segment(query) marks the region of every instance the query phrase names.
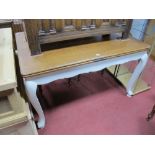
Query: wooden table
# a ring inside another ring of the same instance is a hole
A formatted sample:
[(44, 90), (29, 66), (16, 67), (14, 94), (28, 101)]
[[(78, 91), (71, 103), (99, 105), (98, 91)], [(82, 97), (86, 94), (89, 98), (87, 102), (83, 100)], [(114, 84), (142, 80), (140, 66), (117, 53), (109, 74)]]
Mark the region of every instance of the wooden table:
[(127, 90), (128, 97), (132, 95), (135, 84), (137, 80), (144, 68), (147, 62), (148, 58), (148, 52), (150, 47), (148, 44), (138, 41), (130, 39), (124, 40), (119, 40), (107, 41), (76, 46), (63, 48), (44, 52), (39, 55), (31, 56), (29, 47), (23, 31), (16, 34), (16, 38), (18, 54), (19, 62), (22, 76), (23, 76), (25, 86), (27, 94), (31, 103), (37, 112), (39, 116), (38, 125), (39, 128), (43, 128), (45, 125), (45, 117), (43, 111), (36, 95), (37, 85), (41, 85), (60, 79), (68, 78), (73, 77), (80, 74), (98, 71), (113, 65), (122, 64), (131, 61), (136, 60), (140, 60), (133, 73), (128, 83)]

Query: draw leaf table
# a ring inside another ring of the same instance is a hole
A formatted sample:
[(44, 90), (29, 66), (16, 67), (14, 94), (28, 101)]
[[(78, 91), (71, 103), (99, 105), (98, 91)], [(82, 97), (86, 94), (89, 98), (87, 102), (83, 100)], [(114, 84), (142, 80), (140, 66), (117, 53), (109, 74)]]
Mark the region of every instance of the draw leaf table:
[(150, 45), (147, 44), (140, 41), (135, 40), (131, 39), (121, 40), (113, 40), (88, 44), (69, 47), (47, 51), (40, 54), (32, 56), (24, 32), (16, 33), (17, 53), (19, 61), (20, 69), (23, 79), (27, 95), (31, 104), (32, 104), (37, 113), (39, 117), (37, 124), (39, 128), (44, 128), (45, 124), (45, 118), (44, 113), (38, 99), (36, 95), (37, 86), (51, 82), (60, 79), (68, 78), (73, 77), (80, 74), (98, 71), (111, 66), (125, 63), (130, 61), (139, 60), (137, 65), (128, 83), (126, 90), (128, 96), (132, 96), (135, 85), (147, 62), (149, 54)]

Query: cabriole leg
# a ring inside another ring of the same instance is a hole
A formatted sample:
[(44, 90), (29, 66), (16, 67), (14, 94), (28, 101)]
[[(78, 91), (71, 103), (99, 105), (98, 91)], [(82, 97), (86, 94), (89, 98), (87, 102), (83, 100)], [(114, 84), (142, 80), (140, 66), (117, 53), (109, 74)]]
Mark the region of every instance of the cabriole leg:
[(38, 124), (37, 122), (38, 128), (44, 128), (45, 124), (45, 118), (42, 108), (36, 95), (37, 85), (38, 84), (32, 81), (25, 81), (25, 84), (26, 90), (29, 100), (33, 106), (37, 113), (39, 117)]
[(135, 87), (135, 85), (137, 81), (140, 76), (140, 75), (142, 72), (147, 62), (148, 59), (148, 55), (149, 54), (145, 53), (140, 60), (133, 73), (128, 83), (127, 88), (127, 94), (128, 96), (132, 96), (133, 95), (133, 91)]

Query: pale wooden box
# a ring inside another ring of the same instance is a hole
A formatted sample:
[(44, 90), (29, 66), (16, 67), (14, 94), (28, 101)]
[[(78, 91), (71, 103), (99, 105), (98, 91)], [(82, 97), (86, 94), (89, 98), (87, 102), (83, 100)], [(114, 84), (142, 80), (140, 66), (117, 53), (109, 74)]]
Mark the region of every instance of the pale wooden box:
[(20, 96), (20, 94), (17, 90), (17, 85), (16, 76), (15, 65), (14, 56), (13, 45), (12, 32), (11, 28), (3, 28), (1, 29), (0, 30), (0, 134), (37, 134), (37, 130), (36, 129), (35, 124), (32, 119), (32, 116), (29, 109), (28, 103), (26, 103), (24, 99)]

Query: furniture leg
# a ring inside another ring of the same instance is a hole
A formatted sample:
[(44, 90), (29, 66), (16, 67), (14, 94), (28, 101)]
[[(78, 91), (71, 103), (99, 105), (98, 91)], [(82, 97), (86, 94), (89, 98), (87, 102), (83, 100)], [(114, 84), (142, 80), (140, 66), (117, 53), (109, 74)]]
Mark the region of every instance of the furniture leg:
[(132, 75), (128, 83), (127, 88), (127, 96), (132, 96), (133, 95), (133, 91), (135, 87), (135, 85), (144, 68), (147, 62), (148, 58), (148, 54), (146, 52), (141, 58)]
[(37, 87), (37, 83), (36, 83), (32, 81), (25, 81), (25, 84), (27, 95), (29, 99), (29, 100), (33, 106), (37, 113), (39, 117), (38, 124), (37, 122), (38, 128), (44, 128), (45, 124), (45, 117), (41, 106), (37, 97), (36, 93)]
[(79, 83), (80, 79), (80, 75), (77, 76), (77, 80)]
[(115, 76), (117, 77), (120, 67), (120, 63), (117, 68), (117, 70)]
[(153, 117), (155, 114), (155, 105), (154, 105), (151, 111), (148, 115), (146, 119), (148, 121), (150, 121)]
[(114, 71), (114, 76), (118, 77), (116, 75), (116, 74), (118, 70), (119, 66), (120, 65), (116, 65)]
[(70, 89), (72, 81), (71, 80), (73, 79), (69, 78), (68, 81), (68, 86)]

